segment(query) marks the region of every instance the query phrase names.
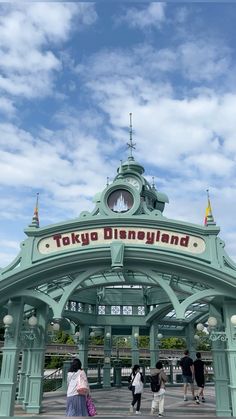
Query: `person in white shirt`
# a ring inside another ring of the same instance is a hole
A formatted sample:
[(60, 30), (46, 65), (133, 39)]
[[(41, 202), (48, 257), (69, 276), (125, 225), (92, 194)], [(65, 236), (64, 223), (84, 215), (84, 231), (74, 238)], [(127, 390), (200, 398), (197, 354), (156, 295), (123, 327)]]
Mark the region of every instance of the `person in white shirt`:
[(130, 407), (130, 411), (132, 414), (135, 405), (136, 403), (136, 413), (137, 415), (141, 415), (140, 409), (141, 403), (141, 397), (143, 390), (143, 377), (141, 372), (140, 371), (140, 366), (138, 365), (134, 365), (133, 369), (128, 381), (133, 384), (132, 385), (132, 394), (133, 398)]
[(79, 381), (83, 381), (84, 385), (88, 387), (88, 394), (89, 392), (89, 387), (86, 375), (82, 368), (81, 362), (77, 357), (72, 361), (67, 377), (67, 399), (66, 416), (88, 416), (88, 413), (86, 403), (86, 394), (78, 394), (78, 385)]

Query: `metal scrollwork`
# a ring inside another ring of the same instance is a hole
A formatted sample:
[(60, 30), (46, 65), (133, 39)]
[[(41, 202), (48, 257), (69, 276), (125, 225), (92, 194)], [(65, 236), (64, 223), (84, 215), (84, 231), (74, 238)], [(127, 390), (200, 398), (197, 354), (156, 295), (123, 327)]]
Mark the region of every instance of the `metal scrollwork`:
[(220, 341), (224, 342), (228, 339), (225, 332), (224, 331), (220, 332), (214, 332), (216, 331), (212, 332), (211, 332), (209, 336), (211, 341)]

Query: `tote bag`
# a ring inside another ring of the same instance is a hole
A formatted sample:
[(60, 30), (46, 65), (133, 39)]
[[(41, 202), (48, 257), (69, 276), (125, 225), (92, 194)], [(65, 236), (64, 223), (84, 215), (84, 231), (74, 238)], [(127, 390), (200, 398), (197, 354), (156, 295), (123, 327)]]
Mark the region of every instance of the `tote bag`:
[(87, 396), (86, 401), (87, 409), (89, 417), (90, 416), (95, 416), (97, 414), (96, 409), (96, 408), (92, 399), (91, 396)]
[(83, 370), (81, 370), (78, 378), (77, 391), (79, 395), (88, 395), (89, 391), (89, 386), (86, 374), (85, 373)]

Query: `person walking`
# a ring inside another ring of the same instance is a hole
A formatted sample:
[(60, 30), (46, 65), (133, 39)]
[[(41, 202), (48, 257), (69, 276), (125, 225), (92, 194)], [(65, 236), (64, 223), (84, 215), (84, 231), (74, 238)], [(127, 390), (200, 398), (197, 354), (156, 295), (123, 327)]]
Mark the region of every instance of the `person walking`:
[[(76, 357), (72, 362), (68, 372), (67, 379), (67, 399), (66, 416), (74, 417), (77, 416), (88, 416), (88, 413), (86, 403), (87, 394), (89, 393), (89, 387), (87, 378), (85, 373), (82, 369), (81, 361)], [(79, 394), (78, 389), (79, 386), (84, 389), (82, 392), (85, 394)]]
[(151, 415), (154, 415), (158, 410), (158, 416), (162, 418), (164, 411), (164, 404), (165, 388), (165, 384), (167, 381), (167, 377), (163, 369), (163, 365), (161, 361), (156, 362), (156, 368), (152, 370), (150, 379), (151, 383), (151, 389), (153, 392), (153, 399), (151, 405)]
[(185, 350), (184, 354), (184, 358), (183, 356), (180, 361), (180, 365), (182, 370), (182, 375), (184, 386), (184, 401), (187, 401), (187, 392), (188, 384), (189, 384), (191, 389), (193, 400), (196, 400), (194, 392), (194, 370), (193, 361), (191, 357), (189, 355), (189, 351)]
[(206, 373), (206, 367), (204, 361), (202, 361), (200, 352), (197, 352), (196, 355), (196, 359), (193, 364), (194, 366), (194, 373), (195, 379), (198, 389), (198, 393), (196, 397), (197, 404), (198, 403), (200, 403), (200, 396), (202, 402), (205, 402), (204, 391), (205, 382), (205, 378), (204, 374)]
[(143, 390), (143, 381), (144, 381), (142, 373), (140, 371), (140, 366), (138, 365), (134, 365), (133, 369), (132, 367), (132, 372), (128, 380), (132, 385), (132, 401), (130, 407), (130, 412), (133, 413), (134, 409), (135, 404), (136, 406), (136, 415), (141, 415), (140, 409), (141, 405), (141, 397)]

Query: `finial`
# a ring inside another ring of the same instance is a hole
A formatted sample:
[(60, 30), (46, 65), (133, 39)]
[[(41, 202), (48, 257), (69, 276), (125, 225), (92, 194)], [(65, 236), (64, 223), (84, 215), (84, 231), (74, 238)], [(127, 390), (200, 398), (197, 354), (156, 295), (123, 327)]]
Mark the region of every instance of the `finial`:
[(137, 144), (133, 143), (133, 139), (132, 137), (133, 133), (132, 126), (132, 113), (129, 114), (130, 118), (130, 129), (129, 133), (130, 133), (129, 143), (127, 143), (127, 145), (130, 151), (130, 155), (129, 158), (133, 160), (133, 150), (135, 149), (135, 145)]
[(39, 220), (38, 207), (39, 197), (39, 193), (37, 193), (36, 196), (36, 203), (34, 211), (34, 213), (31, 224), (30, 223), (30, 227), (34, 227), (38, 228), (39, 226)]
[(155, 182), (154, 181), (155, 179), (153, 175), (152, 180), (152, 188), (155, 189), (156, 189), (155, 186)]
[(106, 186), (109, 186), (109, 177), (107, 177), (107, 181)]
[(206, 190), (207, 196), (207, 206), (205, 214), (204, 225), (206, 226), (210, 225), (214, 225), (216, 224), (214, 220), (214, 218), (212, 212), (210, 198), (209, 189)]

